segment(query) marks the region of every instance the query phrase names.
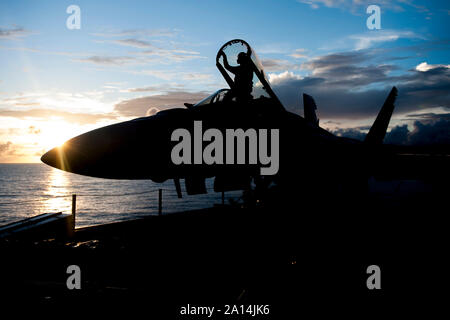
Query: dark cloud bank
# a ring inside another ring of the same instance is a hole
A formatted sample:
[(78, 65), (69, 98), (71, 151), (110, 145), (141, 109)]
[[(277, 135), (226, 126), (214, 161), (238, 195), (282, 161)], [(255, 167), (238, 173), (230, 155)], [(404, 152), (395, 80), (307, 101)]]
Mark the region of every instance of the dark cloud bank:
[[(446, 145), (450, 145), (450, 114), (433, 114), (433, 119), (416, 120), (413, 124), (413, 130), (409, 130), (407, 125), (396, 126), (388, 132), (383, 143), (408, 146)], [(349, 129), (339, 129), (332, 132), (338, 135), (359, 140), (364, 140), (366, 133), (362, 131), (368, 128), (351, 128)], [(431, 114), (427, 114), (429, 117)]]
[(393, 71), (398, 71), (398, 66), (380, 63), (377, 59), (377, 55), (373, 52), (363, 50), (345, 53), (325, 55), (303, 64), (303, 68), (311, 71), (310, 75), (303, 78), (298, 77), (291, 73), (286, 72), (273, 78), (272, 85), (275, 91), (288, 109), (298, 111), (302, 105), (301, 99), (301, 93), (308, 93), (314, 97), (318, 106), (322, 118), (331, 119), (364, 119), (376, 116), (392, 86), (396, 85), (399, 91), (395, 113), (400, 114), (421, 111), (437, 107), (450, 107), (450, 69), (444, 66), (436, 67), (426, 71), (410, 70), (400, 75), (391, 75)]
[[(374, 119), (379, 111), (392, 86), (397, 86), (399, 93), (396, 104), (395, 115), (404, 115), (404, 120), (412, 120), (414, 128), (411, 132), (406, 125), (394, 127), (386, 136), (385, 143), (408, 145), (450, 144), (450, 119), (449, 114), (423, 113), (432, 108), (450, 109), (450, 68), (440, 65), (432, 66), (427, 70), (412, 69), (392, 76), (393, 72), (398, 70), (398, 66), (377, 62), (379, 56), (373, 51), (364, 50), (353, 52), (333, 54), (320, 57), (303, 64), (303, 68), (311, 71), (311, 75), (301, 78), (288, 72), (274, 76), (272, 82), (274, 90), (288, 109), (300, 113), (303, 106), (301, 99), (301, 93), (308, 93), (315, 98), (322, 119), (345, 120)], [(362, 140), (369, 128), (336, 129), (336, 134)]]

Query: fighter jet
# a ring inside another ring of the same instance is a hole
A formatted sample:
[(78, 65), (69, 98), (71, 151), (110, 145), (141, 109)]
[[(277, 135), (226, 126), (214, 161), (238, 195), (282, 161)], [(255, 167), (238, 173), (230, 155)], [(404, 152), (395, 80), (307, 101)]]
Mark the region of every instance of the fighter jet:
[[(286, 110), (270, 86), (261, 63), (253, 49), (244, 40), (236, 39), (225, 43), (220, 49), (216, 57), (216, 66), (230, 87), (219, 90), (195, 104), (185, 103), (184, 107), (164, 110), (152, 115), (99, 128), (70, 139), (61, 146), (53, 149), (44, 154), (40, 160), (53, 167), (70, 172), (88, 176), (115, 179), (150, 179), (158, 183), (173, 179), (179, 196), (181, 196), (180, 180), (184, 179), (188, 195), (206, 193), (205, 179), (215, 177), (214, 192), (246, 189), (254, 181), (263, 181), (265, 186), (274, 183), (290, 193), (300, 190), (323, 188), (325, 181), (340, 181), (340, 184), (356, 185), (367, 180), (373, 174), (380, 159), (390, 153), (381, 148), (394, 107), (398, 89), (393, 87), (364, 141), (360, 141), (337, 136), (320, 127), (315, 111), (317, 108), (313, 98), (304, 93), (304, 117)], [(203, 149), (214, 140), (203, 135), (210, 128), (226, 135), (227, 130), (242, 130), (247, 153), (243, 156), (236, 155), (240, 146), (235, 145), (232, 149), (210, 151), (216, 162), (206, 163), (202, 156)], [(255, 149), (258, 155), (264, 147), (267, 154), (278, 152), (276, 144), (279, 144), (278, 166), (272, 175), (261, 176), (261, 168), (267, 167), (267, 162), (251, 161), (251, 148), (256, 142), (249, 133), (249, 129), (258, 134), (259, 142)], [(173, 150), (180, 141), (173, 138), (174, 133), (178, 128), (190, 133), (194, 146), (191, 154), (185, 150), (179, 154), (180, 158), (191, 160), (183, 163), (173, 163)], [(218, 152), (223, 152), (222, 159), (241, 157), (241, 161), (220, 161)], [(271, 140), (268, 135), (278, 129), (279, 141)], [(260, 144), (264, 138), (268, 141), (265, 146)]]

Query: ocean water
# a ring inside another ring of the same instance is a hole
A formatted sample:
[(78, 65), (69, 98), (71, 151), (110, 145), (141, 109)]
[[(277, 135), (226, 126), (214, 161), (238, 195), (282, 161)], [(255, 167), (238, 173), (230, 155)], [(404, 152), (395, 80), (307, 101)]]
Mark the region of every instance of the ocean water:
[[(93, 178), (65, 172), (48, 166), (44, 164), (0, 164), (0, 225), (8, 223), (43, 213), (54, 212), (71, 213), (72, 194), (77, 194), (76, 227), (81, 227), (131, 219), (158, 214), (158, 189), (162, 188), (162, 213), (167, 214), (185, 210), (210, 207), (221, 202), (221, 193), (212, 192), (213, 184), (213, 179), (207, 179), (206, 183), (208, 194), (191, 196), (186, 195), (183, 180), (181, 184), (184, 198), (178, 199), (172, 180), (157, 184), (149, 180), (117, 180)], [(242, 191), (225, 192), (225, 204), (231, 199), (238, 200)]]

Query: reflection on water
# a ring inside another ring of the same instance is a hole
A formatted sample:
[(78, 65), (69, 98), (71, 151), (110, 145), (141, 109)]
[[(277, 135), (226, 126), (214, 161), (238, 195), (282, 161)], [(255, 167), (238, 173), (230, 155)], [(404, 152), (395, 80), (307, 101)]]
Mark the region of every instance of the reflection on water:
[(69, 181), (67, 177), (67, 173), (57, 169), (51, 168), (47, 180), (47, 188), (44, 193), (44, 196), (49, 198), (42, 201), (42, 211), (47, 212), (69, 212), (68, 209), (70, 209), (71, 203), (70, 192), (68, 188), (69, 186)]
[[(92, 178), (66, 172), (41, 164), (0, 164), (0, 225), (26, 218), (42, 213), (55, 212), (71, 213), (71, 194), (77, 194), (77, 217), (76, 226), (79, 227), (138, 218), (158, 213), (158, 189), (163, 188), (163, 214), (185, 210), (208, 207), (221, 202), (221, 194), (212, 192), (204, 195), (190, 196), (185, 196), (181, 199), (178, 199), (172, 180), (159, 184), (146, 180), (119, 180)], [(225, 193), (226, 199), (235, 199), (242, 195), (240, 191)], [(213, 189), (213, 179), (208, 179), (206, 183), (208, 191)], [(187, 195), (183, 183), (182, 187), (183, 195)]]

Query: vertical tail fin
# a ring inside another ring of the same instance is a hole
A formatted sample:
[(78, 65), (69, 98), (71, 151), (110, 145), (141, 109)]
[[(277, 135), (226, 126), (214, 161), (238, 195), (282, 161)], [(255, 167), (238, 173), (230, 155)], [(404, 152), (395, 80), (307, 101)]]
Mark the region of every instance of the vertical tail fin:
[(304, 93), (303, 95), (304, 113), (305, 120), (310, 124), (314, 126), (319, 126), (319, 120), (317, 117), (316, 112), (317, 108), (316, 104), (314, 100), (311, 96)]
[(376, 119), (365, 138), (364, 143), (369, 144), (382, 144), (394, 109), (394, 103), (396, 99), (398, 91), (395, 85), (390, 92), (383, 105)]

